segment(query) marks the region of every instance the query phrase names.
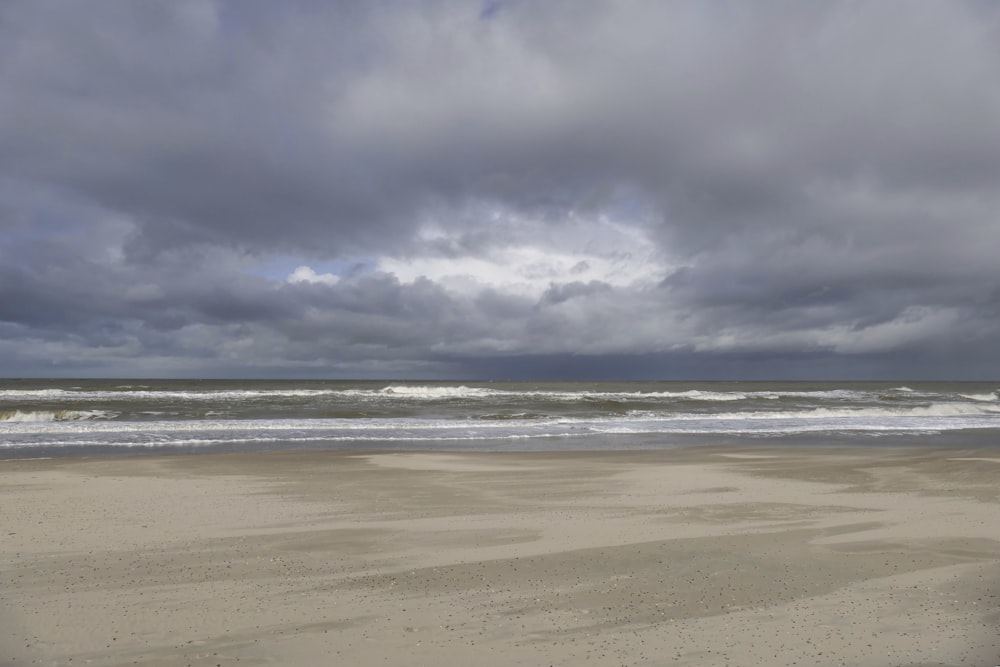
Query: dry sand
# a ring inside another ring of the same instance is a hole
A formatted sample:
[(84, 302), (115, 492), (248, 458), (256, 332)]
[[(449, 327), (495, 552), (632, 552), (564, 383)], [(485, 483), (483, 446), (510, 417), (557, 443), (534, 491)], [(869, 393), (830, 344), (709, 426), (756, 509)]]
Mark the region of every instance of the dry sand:
[(1000, 665), (1000, 463), (995, 450), (704, 447), (656, 452), (604, 453), (385, 454), (297, 453), (0, 461), (0, 664), (81, 665), (723, 665)]

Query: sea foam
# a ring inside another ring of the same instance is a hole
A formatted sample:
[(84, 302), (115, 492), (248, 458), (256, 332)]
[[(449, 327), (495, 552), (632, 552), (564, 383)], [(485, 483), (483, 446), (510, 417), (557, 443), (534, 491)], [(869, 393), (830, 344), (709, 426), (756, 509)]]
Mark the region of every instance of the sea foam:
[(64, 421), (81, 421), (101, 419), (112, 419), (118, 414), (109, 411), (99, 410), (31, 410), (27, 411), (16, 410), (12, 411), (0, 411), (0, 422), (15, 423), (38, 423)]

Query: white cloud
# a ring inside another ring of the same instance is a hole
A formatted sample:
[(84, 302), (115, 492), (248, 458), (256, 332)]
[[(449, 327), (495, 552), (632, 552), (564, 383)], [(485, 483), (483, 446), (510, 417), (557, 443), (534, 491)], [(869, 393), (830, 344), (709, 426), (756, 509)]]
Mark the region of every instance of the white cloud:
[[(425, 277), (458, 293), (473, 294), (484, 289), (492, 289), (524, 297), (538, 298), (554, 285), (576, 282), (599, 282), (615, 287), (640, 287), (658, 283), (669, 270), (658, 246), (642, 229), (614, 222), (600, 216), (589, 220), (575, 219), (570, 227), (554, 227), (547, 222), (518, 219), (508, 223), (516, 228), (517, 243), (500, 241), (463, 253), (434, 253), (406, 256), (384, 256), (376, 260), (376, 270), (395, 276), (405, 284)], [(422, 238), (425, 243), (451, 248), (459, 245), (458, 236), (438, 229), (423, 231)]]
[(318, 274), (311, 268), (302, 264), (286, 277), (286, 282), (291, 283), (315, 283), (329, 285), (335, 285), (340, 282), (339, 276), (331, 273)]

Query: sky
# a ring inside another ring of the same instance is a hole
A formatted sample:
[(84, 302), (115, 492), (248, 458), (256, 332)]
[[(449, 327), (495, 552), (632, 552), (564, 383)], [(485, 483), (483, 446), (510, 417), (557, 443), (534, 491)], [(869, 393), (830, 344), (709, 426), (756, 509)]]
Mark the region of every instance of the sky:
[(619, 0), (116, 1), (6, 0), (0, 4), (0, 376), (585, 379), (998, 379), (1000, 372), (1000, 3), (981, 1)]

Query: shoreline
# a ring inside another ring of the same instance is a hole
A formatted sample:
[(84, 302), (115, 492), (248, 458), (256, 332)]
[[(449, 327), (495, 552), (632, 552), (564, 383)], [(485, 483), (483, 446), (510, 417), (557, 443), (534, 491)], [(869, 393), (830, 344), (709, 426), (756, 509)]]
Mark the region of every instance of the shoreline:
[(815, 664), (819, 665), (1000, 664), (1000, 544), (995, 526), (1000, 525), (1000, 459), (995, 448), (764, 444), (727, 447), (705, 445), (661, 450), (501, 452), (297, 451), (6, 459), (0, 462), (0, 505), (5, 513), (0, 648), (12, 664), (175, 665), (262, 664), (581, 664)]

